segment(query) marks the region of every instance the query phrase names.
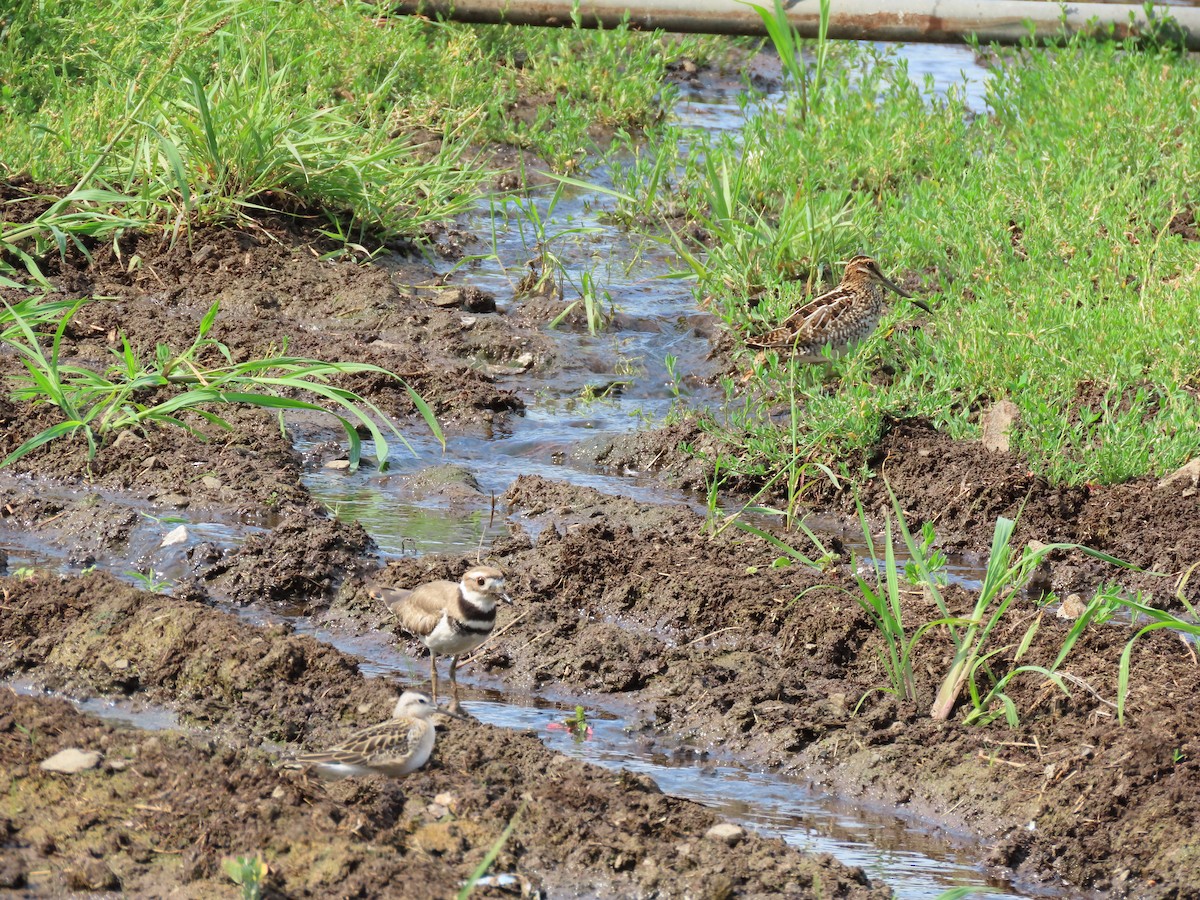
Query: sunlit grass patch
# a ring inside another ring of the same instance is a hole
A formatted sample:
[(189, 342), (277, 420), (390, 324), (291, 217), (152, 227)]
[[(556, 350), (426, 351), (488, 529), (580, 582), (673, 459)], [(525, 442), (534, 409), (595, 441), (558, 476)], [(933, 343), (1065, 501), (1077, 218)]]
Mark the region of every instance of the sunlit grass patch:
[[(325, 412), (339, 421), (348, 440), (350, 468), (357, 468), (361, 454), (360, 428), (373, 438), (379, 468), (386, 467), (389, 449), (385, 431), (409, 447), (399, 429), (370, 400), (331, 382), (339, 376), (367, 372), (400, 379), (371, 363), (329, 362), (281, 354), (235, 363), (227, 346), (209, 336), (219, 309), (214, 303), (200, 324), (191, 346), (179, 352), (159, 343), (151, 360), (143, 360), (122, 334), (120, 350), (113, 350), (113, 362), (104, 372), (74, 363), (62, 354), (62, 338), (75, 313), (89, 301), (77, 301), (59, 318), (48, 344), (33, 326), (43, 324), (62, 307), (56, 302), (18, 307), (4, 306), (11, 324), (0, 335), (0, 345), (19, 359), (25, 371), (9, 377), (15, 400), (57, 408), (63, 419), (40, 431), (0, 460), (1, 469), (52, 441), (82, 436), (87, 443), (89, 461), (100, 447), (122, 431), (170, 425), (200, 435), (184, 416), (189, 414), (228, 431), (231, 426), (211, 409), (236, 404), (277, 411), (281, 417), (286, 410)], [(444, 443), (441, 429), (425, 401), (405, 384), (409, 396), (436, 438)]]
[[(264, 206), (325, 216), (331, 235), (349, 242), (369, 233), (378, 242), (393, 236), (419, 237), (430, 223), (452, 218), (474, 203), (491, 171), (479, 157), (490, 141), (505, 141), (529, 149), (562, 168), (575, 167), (594, 148), (590, 128), (638, 129), (655, 123), (671, 100), (667, 68), (682, 57), (703, 59), (727, 43), (707, 38), (676, 39), (618, 29), (603, 31), (469, 27), (413, 17), (380, 17), (378, 8), (355, 4), (281, 4), (267, 0), (197, 0), (181, 4), (27, 2), (8, 20), (0, 51), (0, 112), (7, 124), (0, 136), (0, 176), (22, 173), (56, 190), (51, 207), (33, 220), (0, 214), (0, 258), (9, 268), (34, 270), (43, 253), (156, 226), (179, 233), (193, 222), (236, 219)], [(520, 98), (530, 100), (527, 117), (515, 109)]]
[[(728, 379), (727, 431), (740, 449), (733, 471), (773, 474), (801, 459), (836, 461), (842, 474), (879, 438), (889, 419), (924, 417), (955, 438), (978, 436), (978, 412), (1000, 399), (1011, 399), (1020, 411), (1012, 442), (1036, 471), (1059, 483), (1112, 482), (1171, 470), (1200, 453), (1200, 270), (1196, 242), (1174, 223), (1197, 210), (1200, 145), (1185, 134), (1200, 108), (1200, 64), (1172, 52), (1143, 52), (1080, 40), (1053, 51), (1016, 50), (991, 73), (989, 110), (968, 110), (956, 91), (937, 99), (873, 48), (844, 53), (825, 72), (819, 102), (802, 111), (799, 96), (748, 106), (749, 120), (739, 134), (687, 134), (686, 153), (637, 163), (660, 182), (659, 201), (636, 211), (655, 214), (671, 230), (700, 296), (736, 336), (733, 357), (740, 371)], [(870, 253), (886, 273), (935, 307), (932, 317), (896, 302), (873, 336), (833, 367), (833, 380), (781, 353), (742, 350), (740, 339), (773, 327), (801, 303), (837, 281), (843, 262), (856, 252)], [(796, 431), (779, 409), (796, 409)]]

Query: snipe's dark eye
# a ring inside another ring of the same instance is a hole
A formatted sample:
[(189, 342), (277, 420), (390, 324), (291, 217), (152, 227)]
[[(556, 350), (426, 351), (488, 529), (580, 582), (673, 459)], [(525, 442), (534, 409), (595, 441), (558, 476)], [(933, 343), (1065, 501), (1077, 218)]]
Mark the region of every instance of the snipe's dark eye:
[(484, 586), (486, 581), (485, 577), (477, 577), (477, 583), (480, 587)]

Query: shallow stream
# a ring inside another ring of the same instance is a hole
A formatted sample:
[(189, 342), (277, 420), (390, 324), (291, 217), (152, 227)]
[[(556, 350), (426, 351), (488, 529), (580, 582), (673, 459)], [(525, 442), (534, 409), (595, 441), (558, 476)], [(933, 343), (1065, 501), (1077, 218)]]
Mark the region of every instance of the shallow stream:
[[(560, 360), (569, 361), (551, 384), (528, 374), (508, 385), (520, 393), (528, 408), (505, 432), (453, 435), (444, 456), (432, 439), (413, 438), (417, 458), (397, 452), (386, 474), (365, 467), (353, 474), (325, 468), (317, 438), (298, 446), (310, 463), (304, 482), (312, 493), (343, 518), (360, 520), (385, 557), (426, 553), (469, 554), (509, 528), (488, 499), (501, 495), (518, 475), (537, 474), (641, 501), (685, 504), (702, 516), (704, 501), (666, 488), (640, 473), (600, 471), (581, 447), (664, 419), (676, 402), (712, 407), (722, 400), (717, 390), (703, 385), (714, 370), (707, 358), (712, 319), (696, 307), (686, 283), (662, 278), (672, 267), (661, 251), (635, 242), (600, 216), (613, 201), (601, 194), (571, 189), (549, 211), (547, 196), (538, 201), (553, 233), (577, 227), (582, 232), (554, 246), (576, 283), (584, 271), (592, 273), (621, 315), (616, 328), (594, 336), (581, 331), (556, 331)], [(779, 775), (742, 768), (709, 749), (670, 746), (667, 736), (639, 734), (624, 718), (628, 711), (600, 708), (592, 698), (501, 694), (498, 683), (466, 672), (463, 680), (487, 691), (488, 699), (467, 702), (464, 708), (483, 721), (508, 728), (531, 729), (556, 750), (606, 766), (626, 768), (652, 777), (664, 792), (704, 803), (728, 818), (816, 852), (827, 852), (893, 886), (900, 898), (929, 898), (952, 886), (988, 886), (1008, 891), (994, 896), (1025, 897), (1046, 895), (989, 882), (980, 871), (985, 851), (962, 835), (949, 833), (893, 809), (880, 809), (824, 793), (819, 787)], [(186, 571), (185, 551), (202, 540), (230, 548), (271, 522), (202, 522), (189, 515), (184, 538), (164, 546), (163, 537), (176, 527), (130, 505), (134, 520), (124, 559), (60, 559), (34, 535), (5, 538), (11, 566), (99, 564), (120, 574), (147, 572), (167, 582)], [(493, 237), (487, 257), (473, 261), (460, 273), (464, 281), (495, 294), (502, 310), (533, 251), (531, 229), (485, 205), (463, 230)], [(961, 84), (973, 109), (983, 111), (986, 74), (964, 47), (916, 46), (900, 49), (911, 78), (930, 79), (935, 94)], [(304, 621), (292, 619), (294, 626), (361, 658), (366, 673), (422, 679), (427, 664), (397, 651), (383, 634), (353, 637), (319, 631)], [(684, 128), (735, 130), (747, 113), (739, 98), (741, 85), (733, 83), (703, 89), (685, 88), (675, 114)], [(477, 502), (448, 501), (439, 491), (414, 498), (410, 482), (432, 464), (466, 472), (478, 488)], [(85, 709), (142, 728), (176, 727), (170, 713), (132, 705), (87, 700)], [(587, 709), (591, 733), (580, 741), (558, 726), (577, 701)], [(978, 560), (952, 560), (952, 577), (968, 585), (982, 575)], [(249, 610), (251, 618), (275, 618), (261, 610)]]

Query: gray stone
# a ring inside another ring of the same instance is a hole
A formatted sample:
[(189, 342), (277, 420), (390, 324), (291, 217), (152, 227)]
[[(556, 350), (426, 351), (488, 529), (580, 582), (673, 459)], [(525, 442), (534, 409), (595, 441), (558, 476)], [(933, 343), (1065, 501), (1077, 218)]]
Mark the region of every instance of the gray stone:
[(73, 747), (64, 749), (41, 762), (40, 768), (46, 771), (73, 774), (93, 768), (100, 762), (101, 754), (96, 751), (85, 751)]
[(730, 846), (735, 846), (745, 838), (746, 834), (745, 830), (736, 824), (724, 822), (713, 826), (706, 832), (705, 837), (717, 841), (722, 842)]
[(1076, 620), (1083, 614), (1088, 605), (1078, 593), (1071, 593), (1061, 603), (1056, 615), (1059, 618), (1071, 620)]
[(178, 544), (186, 543), (189, 536), (186, 526), (181, 524), (166, 534), (163, 539), (160, 546), (164, 548)]

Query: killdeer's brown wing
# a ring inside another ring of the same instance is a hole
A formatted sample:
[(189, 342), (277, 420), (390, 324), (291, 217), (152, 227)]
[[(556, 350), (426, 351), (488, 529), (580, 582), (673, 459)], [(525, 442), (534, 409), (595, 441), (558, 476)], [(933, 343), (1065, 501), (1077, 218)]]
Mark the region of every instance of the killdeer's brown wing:
[(395, 615), (404, 629), (419, 637), (427, 636), (436, 627), (448, 605), (458, 596), (459, 584), (448, 581), (434, 581), (410, 590), (380, 587), (372, 589), (371, 595), (385, 604)]

